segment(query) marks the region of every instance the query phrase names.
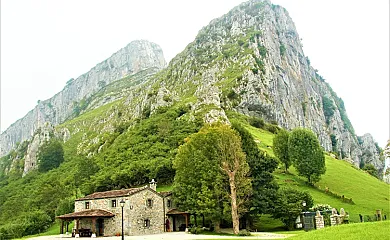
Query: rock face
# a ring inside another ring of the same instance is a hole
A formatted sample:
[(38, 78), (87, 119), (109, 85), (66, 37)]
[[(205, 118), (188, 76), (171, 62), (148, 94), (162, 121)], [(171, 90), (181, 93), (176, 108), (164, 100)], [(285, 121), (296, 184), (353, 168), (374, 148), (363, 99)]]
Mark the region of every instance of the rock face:
[(32, 140), (28, 146), (25, 158), (24, 168), (23, 172), (23, 176), (29, 172), (30, 170), (37, 169), (38, 165), (38, 158), (37, 160), (39, 148), (47, 141), (54, 137), (54, 129), (53, 125), (47, 122), (47, 123), (43, 124), (35, 134)]
[(182, 100), (197, 97), (192, 103), (192, 112), (204, 114), (206, 122), (221, 121), (227, 121), (224, 111), (229, 110), (237, 111), (247, 115), (261, 117), (269, 121), (275, 121), (280, 125), (288, 129), (300, 127), (309, 128), (315, 132), (325, 150), (334, 152), (339, 158), (346, 159), (359, 168), (360, 161), (374, 164), (378, 170), (383, 169), (383, 164), (379, 159), (379, 153), (372, 138), (362, 137), (363, 141), (361, 145), (347, 116), (343, 101), (332, 89), (310, 64), (308, 57), (304, 54), (298, 33), (292, 20), (284, 8), (272, 4), (267, 0), (251, 0), (238, 6), (220, 18), (214, 20), (201, 30), (195, 40), (187, 46), (185, 50), (173, 59), (165, 71), (165, 78), (160, 79), (161, 84), (174, 96), (178, 96), (178, 100)]
[[(94, 131), (95, 135), (83, 138), (76, 151), (89, 156), (101, 151), (101, 147), (92, 151), (94, 145), (103, 138), (97, 135), (111, 130), (125, 122), (129, 124), (136, 119), (142, 119), (158, 112), (159, 108), (168, 107), (178, 102), (185, 103), (191, 110), (185, 118), (191, 121), (201, 119), (208, 123), (219, 121), (229, 123), (226, 111), (235, 111), (250, 116), (261, 117), (268, 121), (274, 121), (284, 128), (291, 129), (299, 127), (309, 128), (315, 132), (325, 150), (330, 152), (358, 167), (363, 163), (371, 163), (381, 172), (385, 165), (379, 158), (380, 152), (371, 136), (357, 137), (346, 113), (344, 103), (310, 64), (308, 57), (304, 55), (300, 39), (293, 22), (284, 8), (272, 4), (267, 0), (251, 0), (238, 6), (220, 18), (211, 21), (209, 25), (200, 30), (196, 39), (171, 61), (166, 69), (161, 49), (157, 45), (143, 41), (135, 41), (75, 80), (70, 81), (64, 89), (52, 98), (42, 102), (22, 119), (16, 122), (0, 136), (0, 155), (7, 153), (15, 144), (31, 137), (36, 130), (46, 122), (56, 125), (83, 112), (100, 106), (119, 98), (125, 98), (120, 109), (113, 108), (111, 113), (94, 121)], [(140, 76), (131, 80), (140, 83), (132, 85), (124, 91), (119, 91), (121, 82), (116, 80), (131, 74)], [(62, 138), (66, 139), (77, 131), (75, 126), (73, 130), (62, 129)], [(94, 98), (89, 102), (89, 97), (100, 92), (103, 98)], [(162, 69), (159, 73), (143, 71), (151, 68)], [(116, 84), (116, 92), (106, 89)], [(118, 122), (112, 123), (116, 117)]]
[(47, 122), (57, 125), (78, 114), (82, 111), (85, 104), (85, 100), (100, 89), (114, 81), (149, 68), (163, 69), (166, 64), (161, 48), (157, 44), (142, 40), (132, 42), (114, 54), (106, 60), (98, 64), (88, 72), (80, 76), (76, 79), (70, 79), (63, 90), (48, 100), (42, 101), (24, 117), (14, 123), (5, 131), (0, 136), (0, 156), (7, 154), (11, 149), (15, 147), (17, 142), (21, 142), (31, 138), (36, 130), (42, 126)]

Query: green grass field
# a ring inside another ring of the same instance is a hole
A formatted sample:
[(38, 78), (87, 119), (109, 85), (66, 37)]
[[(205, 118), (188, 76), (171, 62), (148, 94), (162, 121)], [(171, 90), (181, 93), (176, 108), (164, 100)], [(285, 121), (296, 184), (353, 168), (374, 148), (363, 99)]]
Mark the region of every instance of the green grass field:
[(288, 238), (289, 240), (293, 240), (297, 239), (302, 240), (326, 240), (330, 239), (335, 240), (358, 240), (379, 239), (383, 240), (390, 239), (390, 221), (384, 221), (380, 222), (360, 223), (341, 225), (332, 227), (328, 227), (323, 229), (306, 232), (303, 232), (293, 237)]
[[(282, 168), (275, 171), (274, 175), (278, 183), (282, 187), (292, 187), (301, 190), (308, 191), (314, 199), (315, 203), (323, 203), (328, 204), (337, 209), (344, 208), (350, 215), (350, 221), (355, 222), (359, 222), (359, 214), (374, 216), (376, 209), (381, 209), (383, 213), (390, 217), (390, 186), (365, 172), (356, 168), (347, 162), (342, 160), (338, 160), (326, 155), (326, 173), (322, 176), (320, 181), (313, 187), (306, 184), (305, 178), (299, 177), (295, 169), (291, 166), (288, 174), (284, 173)], [(273, 156), (272, 145), (274, 134), (262, 129), (258, 129), (248, 125), (245, 125), (257, 141), (260, 148)], [(325, 193), (326, 186), (331, 191), (339, 195), (343, 195), (347, 198), (351, 198), (355, 204), (346, 203), (339, 198), (334, 197)], [(267, 221), (272, 221), (265, 217), (265, 223), (261, 224), (268, 229), (278, 226), (277, 221), (267, 225)]]
[[(60, 224), (56, 222), (55, 224), (54, 224), (44, 232), (39, 234), (25, 236), (25, 237), (19, 239), (27, 239), (40, 236), (58, 235), (60, 234)], [(74, 222), (71, 222), (68, 228), (71, 233), (71, 231), (74, 225)], [(65, 227), (64, 230), (65, 232)]]

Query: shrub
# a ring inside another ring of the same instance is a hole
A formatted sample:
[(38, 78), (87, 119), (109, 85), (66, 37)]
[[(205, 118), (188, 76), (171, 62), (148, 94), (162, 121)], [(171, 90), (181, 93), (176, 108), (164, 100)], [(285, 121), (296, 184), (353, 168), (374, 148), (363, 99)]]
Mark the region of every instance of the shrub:
[(204, 231), (203, 230), (201, 227), (197, 227), (195, 226), (190, 229), (191, 234), (200, 234)]
[(318, 211), (316, 210), (321, 211), (332, 210), (332, 207), (330, 205), (326, 204), (318, 204), (314, 205), (311, 209), (313, 211)]
[(171, 100), (171, 96), (169, 95), (165, 95), (164, 94), (163, 99), (165, 102), (170, 102)]
[(238, 235), (241, 236), (251, 236), (251, 233), (247, 230), (242, 230), (240, 231), (239, 231)]
[(264, 58), (265, 56), (266, 58), (267, 50), (264, 46), (259, 45), (259, 51), (260, 55)]
[(265, 124), (264, 120), (261, 118), (253, 117), (249, 119), (249, 124), (254, 127), (259, 128), (264, 128)]
[(375, 169), (374, 165), (370, 164), (367, 164), (361, 169), (365, 171), (371, 175), (377, 178), (378, 178), (378, 172), (376, 168)]
[(332, 100), (325, 96), (323, 96), (322, 99), (323, 105), (323, 109), (327, 125), (328, 124), (329, 124), (330, 119), (334, 114), (334, 110), (336, 109), (334, 105)]
[(274, 134), (277, 134), (280, 129), (279, 126), (272, 124), (267, 124), (265, 128), (266, 130)]
[(283, 56), (284, 56), (286, 51), (286, 47), (282, 44), (280, 46), (280, 55)]

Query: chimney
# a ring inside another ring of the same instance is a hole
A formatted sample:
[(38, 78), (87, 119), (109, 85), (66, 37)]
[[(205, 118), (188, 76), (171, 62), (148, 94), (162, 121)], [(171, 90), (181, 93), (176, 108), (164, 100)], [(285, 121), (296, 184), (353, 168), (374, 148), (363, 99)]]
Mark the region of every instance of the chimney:
[(157, 183), (153, 178), (151, 182), (149, 182), (150, 186), (151, 189), (155, 191), (156, 191), (156, 185)]

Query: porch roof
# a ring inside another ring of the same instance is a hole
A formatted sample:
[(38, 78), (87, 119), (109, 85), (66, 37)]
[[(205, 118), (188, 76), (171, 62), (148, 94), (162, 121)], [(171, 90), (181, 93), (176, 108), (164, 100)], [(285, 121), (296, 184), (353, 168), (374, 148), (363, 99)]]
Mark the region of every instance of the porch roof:
[(173, 209), (169, 210), (166, 214), (167, 215), (188, 215), (191, 213), (181, 211), (177, 209)]
[(106, 217), (108, 218), (113, 217), (116, 215), (108, 211), (99, 209), (88, 209), (90, 210), (81, 211), (58, 216), (55, 218), (64, 219), (72, 219), (83, 218), (102, 217)]

